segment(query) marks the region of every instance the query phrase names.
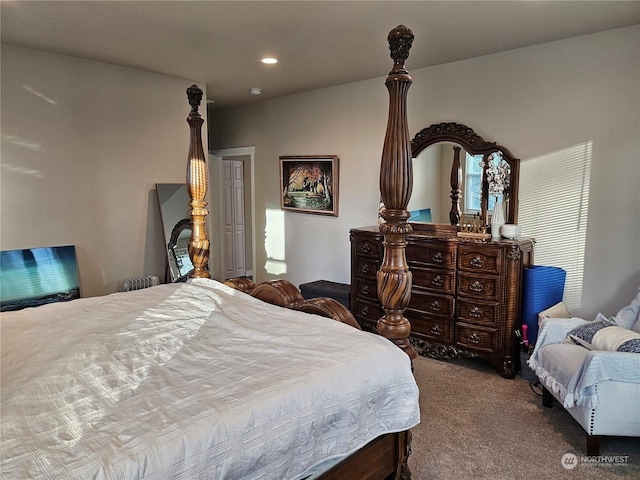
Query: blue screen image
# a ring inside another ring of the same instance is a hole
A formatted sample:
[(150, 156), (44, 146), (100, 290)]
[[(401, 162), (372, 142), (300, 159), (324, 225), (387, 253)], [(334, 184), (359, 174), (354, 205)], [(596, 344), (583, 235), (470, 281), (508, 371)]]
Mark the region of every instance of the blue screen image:
[(0, 311), (18, 310), (23, 308), (37, 306), (49, 303), (72, 300), (80, 297), (79, 279), (77, 265), (75, 246), (60, 246), (14, 250), (0, 251)]

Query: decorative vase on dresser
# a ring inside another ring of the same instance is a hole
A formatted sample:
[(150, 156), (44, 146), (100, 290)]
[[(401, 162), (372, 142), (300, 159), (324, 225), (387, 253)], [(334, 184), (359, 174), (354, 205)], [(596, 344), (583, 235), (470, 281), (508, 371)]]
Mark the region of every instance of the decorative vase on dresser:
[[(415, 232), (407, 236), (406, 258), (413, 277), (411, 296), (405, 315), (411, 324), (411, 340), (419, 353), (437, 358), (480, 357), (492, 363), (504, 378), (514, 378), (519, 365), (519, 343), (516, 335), (521, 323), (521, 296), (523, 268), (533, 264), (533, 249), (531, 240), (478, 240), (461, 238), (449, 233), (429, 233)], [(376, 292), (376, 273), (382, 261), (382, 237), (377, 226), (351, 229), (351, 311), (364, 329), (375, 331), (376, 322), (383, 314)]]
[(496, 201), (494, 205), (490, 223), (491, 237), (494, 241), (500, 239), (501, 235), (501, 227), (505, 222), (503, 205), (501, 201)]

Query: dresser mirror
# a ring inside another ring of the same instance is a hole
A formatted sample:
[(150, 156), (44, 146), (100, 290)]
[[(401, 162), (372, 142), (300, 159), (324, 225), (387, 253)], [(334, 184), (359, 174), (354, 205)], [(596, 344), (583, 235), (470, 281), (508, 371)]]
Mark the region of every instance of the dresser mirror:
[(171, 282), (184, 281), (193, 268), (188, 252), (188, 245), (191, 235), (191, 220), (188, 215), (188, 204), (190, 200), (185, 184), (159, 184), (156, 187), (162, 221), (164, 242), (167, 247), (168, 277)]
[(488, 225), (494, 202), (499, 199), (503, 203), (506, 223), (517, 223), (519, 168), (519, 160), (514, 157), (507, 148), (485, 140), (468, 127), (457, 123), (438, 123), (423, 129), (411, 140), (413, 163), (413, 189), (411, 199), (407, 208), (411, 214), (409, 221), (416, 230), (431, 230), (456, 231), (461, 224), (473, 221), (482, 227)]

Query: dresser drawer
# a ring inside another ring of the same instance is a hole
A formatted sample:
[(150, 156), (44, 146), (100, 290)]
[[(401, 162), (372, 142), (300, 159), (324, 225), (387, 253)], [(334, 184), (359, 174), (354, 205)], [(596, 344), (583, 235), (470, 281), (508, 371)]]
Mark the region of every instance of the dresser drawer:
[(411, 322), (411, 334), (420, 338), (424, 338), (445, 344), (452, 344), (454, 339), (453, 336), (453, 325), (449, 322), (443, 322), (431, 319), (416, 313), (409, 310), (405, 312), (405, 317)]
[(378, 259), (382, 257), (382, 252), (383, 250), (382, 243), (379, 239), (375, 237), (370, 237), (358, 236), (354, 238), (354, 251), (357, 256), (362, 256), (378, 258)]
[(499, 304), (496, 302), (488, 302), (464, 298), (460, 297), (457, 302), (457, 319), (466, 323), (490, 326), (497, 326), (497, 321), (499, 313)]
[(499, 277), (474, 275), (470, 273), (459, 272), (457, 289), (458, 295), (462, 295), (480, 299), (491, 300), (497, 300), (498, 298), (499, 285), (500, 281)]
[(448, 294), (455, 294), (455, 272), (451, 271), (414, 267), (410, 269), (412, 273), (412, 280), (413, 286), (423, 288), (431, 291)]
[(471, 325), (460, 322), (456, 322), (455, 333), (456, 345), (466, 349), (480, 351), (488, 353), (495, 353), (497, 350), (497, 339), (498, 335), (496, 329)]
[(376, 302), (378, 301), (377, 292), (377, 283), (376, 278), (364, 278), (356, 277), (354, 281), (355, 289), (355, 295), (365, 298), (369, 299)]
[(415, 266), (424, 266), (437, 267), (447, 269), (455, 269), (456, 263), (456, 253), (455, 244), (451, 242), (428, 241), (409, 238), (407, 239), (406, 254), (407, 261), (410, 267)]
[(499, 273), (501, 266), (501, 249), (481, 244), (476, 245), (472, 244), (460, 244), (458, 252), (458, 267), (460, 270), (475, 271), (486, 273)]
[(354, 311), (352, 312), (358, 321), (363, 320), (376, 323), (378, 319), (382, 317), (383, 311), (379, 304), (373, 302), (369, 302), (357, 297), (353, 300), (354, 306)]
[(377, 278), (377, 272), (380, 267), (380, 262), (376, 260), (356, 257), (355, 262), (355, 274), (375, 279)]
[(444, 319), (452, 319), (454, 312), (454, 297), (452, 296), (420, 292), (414, 289), (413, 288), (410, 301), (407, 308), (417, 312)]

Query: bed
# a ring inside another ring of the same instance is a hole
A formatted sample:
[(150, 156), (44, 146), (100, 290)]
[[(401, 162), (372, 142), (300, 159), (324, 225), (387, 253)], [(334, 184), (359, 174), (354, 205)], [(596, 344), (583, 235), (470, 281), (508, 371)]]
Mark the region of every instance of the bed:
[(380, 186), (386, 208), (383, 231), (388, 242), (387, 255), (378, 277), (378, 289), (385, 311), (376, 334), (362, 331), (348, 310), (337, 301), (326, 298), (307, 300), (285, 279), (256, 284), (245, 278), (218, 282), (208, 277), (209, 242), (205, 231), (207, 174), (200, 129), (203, 121), (197, 110), (203, 93), (196, 86), (188, 88), (190, 140), (187, 170), (192, 226), (189, 254), (195, 268), (189, 281), (3, 313), (1, 319), (1, 475), (3, 479), (356, 479), (411, 478), (407, 463), (410, 447), (410, 429), (420, 421), (418, 390), (410, 365), (414, 353), (408, 340), (410, 327), (402, 314), (409, 297), (411, 279), (403, 253), (411, 175), (409, 141), (404, 108), (409, 77), (403, 66), (413, 37), (407, 27), (398, 27), (388, 35), (394, 66), (387, 81), (391, 103), (380, 179), (389, 167), (406, 181)]

